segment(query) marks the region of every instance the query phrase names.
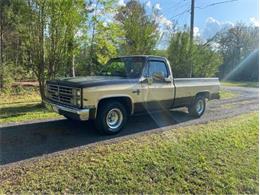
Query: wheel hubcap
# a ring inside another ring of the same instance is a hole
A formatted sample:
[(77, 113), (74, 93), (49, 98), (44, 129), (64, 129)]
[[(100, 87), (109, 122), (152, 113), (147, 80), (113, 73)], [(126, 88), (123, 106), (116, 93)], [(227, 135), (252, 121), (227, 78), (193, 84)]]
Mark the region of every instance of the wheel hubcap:
[(110, 129), (114, 130), (118, 128), (122, 123), (123, 119), (123, 115), (120, 109), (116, 108), (112, 109), (108, 112), (108, 113), (106, 117), (106, 122)]
[(204, 108), (204, 102), (202, 100), (198, 100), (196, 107), (196, 110), (198, 114), (201, 114), (203, 112)]

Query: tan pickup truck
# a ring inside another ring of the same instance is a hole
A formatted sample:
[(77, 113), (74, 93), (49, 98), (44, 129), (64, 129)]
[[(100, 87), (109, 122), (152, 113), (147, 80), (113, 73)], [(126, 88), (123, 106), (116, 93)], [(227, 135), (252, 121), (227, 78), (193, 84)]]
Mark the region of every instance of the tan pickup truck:
[(100, 72), (99, 76), (78, 77), (47, 81), (46, 86), (46, 99), (55, 111), (69, 119), (88, 120), (95, 119), (96, 128), (102, 132), (108, 134), (114, 134), (119, 132), (125, 125), (129, 116), (139, 112), (141, 112), (170, 109), (178, 107), (188, 107), (189, 113), (195, 117), (199, 117), (204, 113), (206, 106), (206, 100), (219, 99), (220, 84), (218, 78), (184, 78), (174, 79), (171, 70), (168, 60), (162, 57), (141, 55), (139, 56), (128, 56), (113, 58), (104, 66), (104, 70)]

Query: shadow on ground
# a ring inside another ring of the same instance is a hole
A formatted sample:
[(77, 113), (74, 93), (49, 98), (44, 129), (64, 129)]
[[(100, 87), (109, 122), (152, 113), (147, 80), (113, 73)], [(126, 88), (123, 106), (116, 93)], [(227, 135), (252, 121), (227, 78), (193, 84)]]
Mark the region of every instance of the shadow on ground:
[(64, 120), (64, 119), (55, 121), (45, 122), (41, 122), (33, 124), (27, 124), (0, 128), (0, 163), (1, 165), (26, 159), (67, 149), (81, 146), (97, 142), (140, 132), (149, 131), (156, 128), (161, 128), (187, 121), (192, 119), (185, 111), (172, 111), (171, 112), (147, 114), (134, 116), (130, 118), (125, 129), (117, 135), (109, 136), (99, 134), (94, 128), (93, 122), (84, 122)]

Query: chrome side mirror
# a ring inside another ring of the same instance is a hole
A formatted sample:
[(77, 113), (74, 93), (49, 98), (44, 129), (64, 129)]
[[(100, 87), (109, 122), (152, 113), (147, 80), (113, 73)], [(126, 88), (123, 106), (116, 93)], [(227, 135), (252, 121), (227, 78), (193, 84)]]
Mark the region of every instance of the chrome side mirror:
[(164, 76), (162, 72), (155, 72), (152, 74), (152, 78), (159, 81), (163, 81), (164, 80)]
[(172, 82), (173, 78), (174, 77), (170, 76), (166, 78), (165, 77), (165, 82), (169, 83)]
[(148, 83), (146, 84), (151, 85), (153, 83), (153, 79), (150, 77), (141, 77), (139, 80), (140, 83)]
[(139, 83), (147, 83), (147, 78), (142, 76), (139, 80)]

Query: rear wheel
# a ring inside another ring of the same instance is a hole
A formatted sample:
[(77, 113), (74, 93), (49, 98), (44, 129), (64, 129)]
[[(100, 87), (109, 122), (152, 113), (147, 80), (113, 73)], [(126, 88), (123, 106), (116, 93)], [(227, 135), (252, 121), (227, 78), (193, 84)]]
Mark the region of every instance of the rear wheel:
[(189, 113), (193, 116), (198, 118), (202, 116), (205, 111), (206, 107), (206, 98), (203, 96), (197, 96), (192, 104), (189, 108)]
[(96, 127), (101, 133), (110, 134), (115, 134), (120, 132), (124, 126), (127, 120), (127, 112), (125, 108), (120, 102), (114, 101), (106, 101), (108, 102), (101, 103), (99, 106), (96, 119), (95, 121)]

